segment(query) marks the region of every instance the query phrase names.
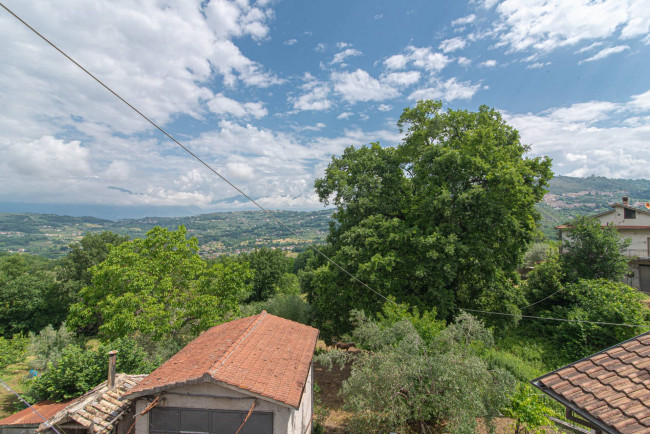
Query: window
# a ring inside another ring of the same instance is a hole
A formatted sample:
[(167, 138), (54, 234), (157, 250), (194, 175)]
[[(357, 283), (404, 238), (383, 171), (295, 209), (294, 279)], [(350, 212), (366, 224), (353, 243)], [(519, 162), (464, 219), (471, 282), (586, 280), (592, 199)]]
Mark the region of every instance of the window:
[[(234, 434), (240, 426), (246, 417), (247, 411), (220, 410), (177, 408), (154, 408), (151, 412), (149, 430), (150, 434), (161, 434), (165, 433), (176, 434), (195, 434), (199, 433), (214, 434)], [(273, 414), (269, 412), (253, 412), (242, 429), (240, 434), (273, 434)]]
[(635, 219), (636, 217), (636, 211), (632, 209), (624, 208), (624, 219)]

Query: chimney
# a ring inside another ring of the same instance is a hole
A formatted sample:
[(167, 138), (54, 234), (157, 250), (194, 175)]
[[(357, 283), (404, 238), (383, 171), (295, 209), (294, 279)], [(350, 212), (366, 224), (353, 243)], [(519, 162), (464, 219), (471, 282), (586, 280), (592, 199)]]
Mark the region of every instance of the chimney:
[(109, 388), (114, 388), (115, 386), (116, 364), (116, 359), (117, 351), (113, 350), (108, 353), (109, 357), (108, 372), (108, 377), (107, 384)]
[(630, 205), (629, 204), (629, 197), (627, 196), (623, 196), (622, 200), (622, 204), (626, 206)]

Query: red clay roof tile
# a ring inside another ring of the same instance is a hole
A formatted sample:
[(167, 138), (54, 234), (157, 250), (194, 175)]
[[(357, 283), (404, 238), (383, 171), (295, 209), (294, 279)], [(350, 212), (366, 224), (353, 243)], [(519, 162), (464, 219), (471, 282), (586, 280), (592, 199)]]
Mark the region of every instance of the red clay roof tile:
[[(12, 415), (0, 420), (0, 426), (17, 425), (39, 425), (44, 421), (32, 408), (26, 408)], [(68, 402), (55, 403), (47, 401), (43, 401), (33, 405), (32, 407), (45, 419), (49, 419), (59, 411), (67, 406)]]
[(563, 403), (577, 409), (583, 417), (587, 416), (613, 432), (630, 433), (650, 432), (650, 332), (648, 332), (608, 349), (534, 380), (534, 385)]
[(213, 327), (202, 334), (139, 383), (127, 397), (142, 396), (185, 384), (207, 381), (221, 382), (297, 408), (300, 404), (303, 389), (306, 382), (319, 332), (314, 328), (263, 312), (258, 315), (240, 319)]

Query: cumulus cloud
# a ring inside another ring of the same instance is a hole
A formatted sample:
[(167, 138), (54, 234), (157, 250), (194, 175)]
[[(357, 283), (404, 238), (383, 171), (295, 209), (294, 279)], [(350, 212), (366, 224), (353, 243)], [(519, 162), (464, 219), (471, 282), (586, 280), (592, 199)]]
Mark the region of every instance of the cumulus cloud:
[(467, 42), (464, 38), (460, 37), (454, 37), (454, 38), (443, 40), (439, 47), (444, 53), (456, 51), (463, 48), (467, 46)]
[(405, 50), (405, 54), (396, 54), (384, 60), (385, 67), (390, 70), (396, 70), (405, 68), (408, 64), (412, 64), (415, 67), (423, 69), (430, 72), (440, 71), (452, 60), (443, 53), (433, 52), (431, 47), (422, 47), (408, 46)]
[(372, 77), (364, 70), (358, 69), (353, 72), (336, 72), (332, 73), (332, 80), (335, 91), (345, 100), (352, 103), (363, 101), (380, 101), (398, 96), (399, 92), (388, 84), (384, 84)]
[(362, 54), (361, 51), (352, 48), (348, 48), (336, 54), (335, 54), (333, 59), (330, 64), (334, 64), (341, 63), (348, 57), (355, 56), (359, 56)]
[(479, 67), (490, 68), (494, 67), (497, 65), (497, 61), (493, 59), (490, 59), (479, 63), (478, 65)]
[(381, 80), (385, 83), (399, 87), (406, 87), (412, 85), (416, 83), (420, 80), (421, 75), (419, 71), (409, 71), (407, 72), (399, 72), (389, 73), (382, 76)]
[(210, 111), (216, 114), (229, 114), (238, 117), (251, 117), (260, 118), (267, 115), (267, 110), (261, 102), (250, 102), (242, 103), (224, 96), (221, 92), (213, 97), (207, 104)]
[(481, 86), (480, 84), (473, 84), (470, 82), (460, 82), (454, 77), (444, 81), (436, 81), (433, 86), (427, 88), (419, 89), (410, 94), (408, 98), (412, 100), (433, 99), (441, 99), (445, 101), (451, 101), (459, 99), (464, 100), (471, 99)]
[(476, 15), (472, 14), (465, 16), (452, 21), (451, 24), (453, 26), (460, 26), (469, 24), (474, 22), (476, 18)]
[(299, 41), (297, 39), (293, 38), (286, 40), (283, 42), (283, 46), (284, 45), (290, 46), (295, 44)]
[(495, 8), (501, 20), (496, 25), (494, 31), (499, 41), (498, 45), (508, 47), (510, 51), (521, 51), (531, 48), (546, 52), (551, 51), (559, 47), (575, 45), (583, 41), (603, 39), (615, 35), (618, 29), (622, 26), (621, 37), (632, 37), (642, 35), (650, 24), (650, 14), (647, 1), (636, 2), (636, 0), (605, 0), (601, 1), (581, 0), (568, 1), (558, 0), (504, 0)]
[(302, 111), (310, 110), (317, 111), (326, 110), (330, 108), (332, 104), (328, 97), (330, 93), (330, 88), (328, 84), (318, 80), (312, 75), (306, 72), (303, 77), (304, 84), (300, 87), (305, 93), (297, 97), (291, 97), (289, 98), (293, 105), (294, 109)]

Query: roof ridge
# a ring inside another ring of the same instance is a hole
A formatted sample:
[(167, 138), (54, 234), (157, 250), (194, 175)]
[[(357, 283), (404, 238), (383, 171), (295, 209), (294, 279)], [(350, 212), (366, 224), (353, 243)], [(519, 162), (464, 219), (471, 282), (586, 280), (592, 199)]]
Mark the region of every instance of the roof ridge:
[(266, 317), (267, 313), (264, 309), (258, 316), (242, 333), (241, 338), (232, 343), (219, 359), (218, 358), (215, 362), (206, 373), (212, 377), (223, 364), (226, 360), (234, 351), (252, 332), (259, 324), (264, 317)]

